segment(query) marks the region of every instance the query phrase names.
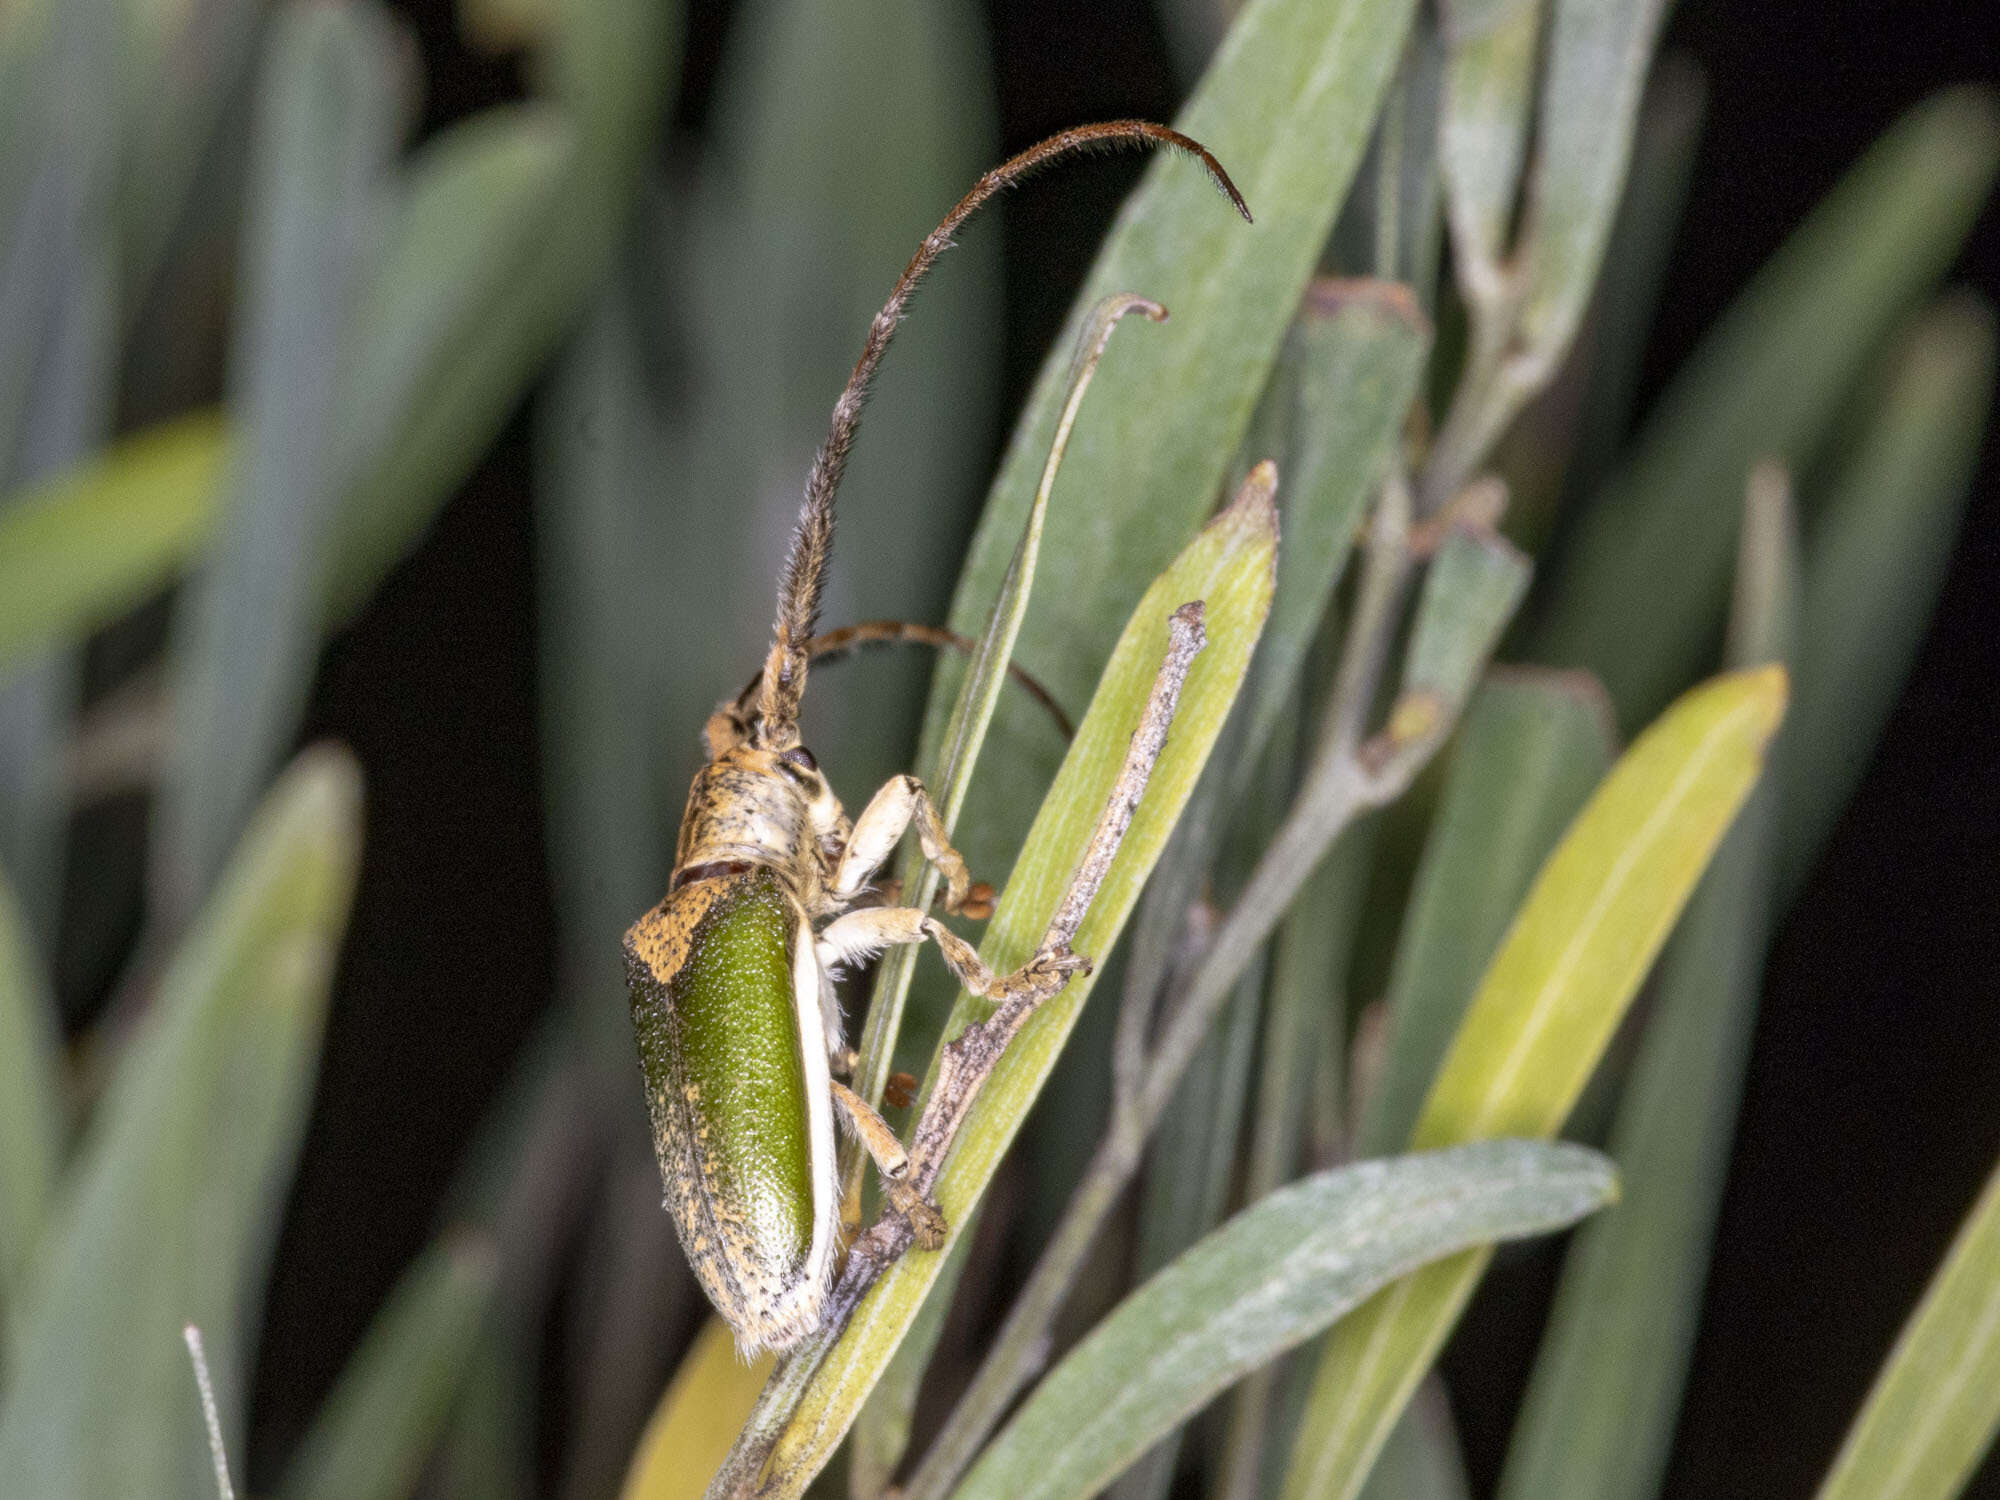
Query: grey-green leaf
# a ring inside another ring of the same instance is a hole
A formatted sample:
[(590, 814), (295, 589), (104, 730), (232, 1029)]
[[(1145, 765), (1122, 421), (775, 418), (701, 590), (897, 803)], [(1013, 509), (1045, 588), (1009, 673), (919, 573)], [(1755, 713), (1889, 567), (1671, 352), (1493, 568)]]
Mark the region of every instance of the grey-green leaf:
[[(629, 221), (633, 188), (674, 70), (679, 8), (643, 0), (600, 0), (593, 4), (551, 7), (533, 71), (541, 92), (560, 107), (560, 122), (539, 105), (495, 111), (449, 130), (425, 146), (412, 163), (362, 319), (361, 346), (342, 391), (343, 413), (374, 409), (371, 442), (355, 454), (327, 596), (334, 620), (350, 615), (421, 532), (515, 407), (526, 385), (604, 277)], [(407, 380), (422, 400), (398, 403), (393, 392)]]
[(143, 1024), (121, 1056), (34, 1260), (26, 1293), (10, 1326), (0, 1413), (0, 1469), (11, 1490), (43, 1500), (98, 1500), (106, 1495), (212, 1495), (213, 1480), (180, 1330), (194, 1321), (206, 1334), (229, 1452), (240, 1455), (251, 1329), (294, 1155), (303, 1132), (325, 1006), (356, 870), (360, 832), (359, 773), (345, 751), (323, 747), (305, 752), (273, 787), (209, 902), (165, 973)]
[(1538, 123), (1540, 135), (1529, 179), (1520, 250), (1526, 268), (1519, 327), (1521, 339), (1548, 368), (1563, 356), (1593, 291), (1624, 185), (1640, 98), (1666, 0), (1554, 0)]
[[(1257, 218), (1254, 226), (1237, 219), (1198, 168), (1184, 160), (1159, 157), (1121, 213), (1079, 299), (1071, 328), (1038, 379), (988, 501), (950, 612), (954, 629), (976, 632), (987, 614), (1030, 501), (1061, 397), (1069, 341), (1085, 308), (1112, 291), (1135, 291), (1168, 306), (1173, 319), (1158, 337), (1122, 341), (1105, 360), (1086, 420), (1079, 424), (1052, 509), (1037, 595), (1020, 638), (1018, 658), (1065, 702), (1083, 702), (1140, 593), (1190, 536), (1213, 506), (1360, 157), (1410, 24), (1412, 0), (1254, 0), (1244, 8), (1176, 126), (1206, 144), (1229, 170)], [(976, 870), (1008, 869), (1060, 754), (1043, 726), (1003, 698), (982, 774), (968, 805), (961, 845)], [(956, 673), (946, 671), (933, 686), (926, 737), (934, 742), (952, 702)]]
[(481, 1239), (447, 1239), (424, 1252), (401, 1279), (321, 1409), (285, 1477), (280, 1500), (404, 1500), (411, 1494), (463, 1381), (496, 1282), (493, 1248)]
[(253, 132), (246, 287), (231, 356), (232, 401), (242, 420), (240, 444), (208, 557), (177, 609), (173, 741), (155, 824), (158, 909), (170, 929), (184, 919), (216, 874), (286, 745), (305, 699), (320, 640), (319, 589), (342, 489), (335, 375), (354, 347), (346, 328), (378, 251), (375, 202), (401, 130), (397, 41), (385, 16), (358, 3), (333, 3), (284, 12), (273, 26)]
[(1401, 691), (1405, 698), (1424, 694), (1447, 723), (1454, 718), (1466, 701), (1527, 588), (1531, 567), (1527, 557), (1494, 533), (1455, 527), (1447, 533), (1428, 569), (1419, 599), (1412, 636), (1404, 661)]
[(1735, 548), (1737, 500), (1752, 462), (1771, 455), (1799, 473), (1827, 439), (1835, 416), (1873, 351), (1953, 258), (2000, 161), (2000, 116), (1989, 93), (1965, 88), (1939, 95), (1915, 109), (1885, 136), (1819, 207), (1707, 337), (1648, 419), (1630, 461), (1583, 513), (1552, 574), (1547, 609), (1532, 639), (1538, 660), (1591, 668), (1605, 682), (1627, 731), (1645, 722), (1706, 665), (1719, 639)]
[(9, 1312), (55, 1189), (65, 1130), (59, 1039), (53, 993), (9, 883), (0, 873), (0, 1316)]
[(1360, 1500), (1472, 1500), (1444, 1383), (1434, 1374), (1426, 1378), (1390, 1434), (1361, 1491)]
[(1371, 1292), (1409, 1270), (1460, 1249), (1543, 1232), (1571, 1224), (1615, 1197), (1615, 1175), (1606, 1159), (1576, 1146), (1497, 1141), (1336, 1169), (1281, 1190), (1233, 1218), (1133, 1294), (1045, 1378), (960, 1487), (958, 1500), (1079, 1500), (1096, 1492), (1154, 1440), (1228, 1384), (1332, 1323)]
[(1445, 189), (1446, 210), (1461, 265), (1461, 281), (1468, 279), (1467, 258), (1497, 270), (1506, 255), (1534, 103), (1536, 55), (1542, 24), (1541, 0), (1495, 0), (1495, 4), (1450, 0), (1440, 7), (1446, 61), (1438, 131), (1440, 169)]
[[(1354, 547), (1363, 513), (1392, 456), (1431, 345), (1431, 328), (1407, 285), (1379, 280), (1320, 278), (1308, 287), (1260, 410), (1245, 459), (1278, 458), (1281, 534), (1276, 595), (1240, 713), (1248, 716), (1243, 766), (1230, 779), (1239, 792), (1286, 704), (1296, 702), (1302, 663)], [(1257, 451), (1259, 439), (1272, 451)]]
[(1995, 380), (1994, 311), (1982, 300), (1964, 293), (1945, 299), (1914, 320), (1893, 351), (1877, 397), (1862, 420), (1855, 447), (1809, 527), (1792, 715), (1776, 752), (1785, 791), (1780, 817), (1779, 900), (1783, 909), (1798, 893), (1865, 769), (1919, 644), (1942, 580), (1992, 404)]
[(551, 104), (533, 103), (485, 111), (437, 136), (413, 157), (383, 208), (382, 250), (349, 316), (351, 357), (335, 392), (343, 501), (327, 583), (336, 619), (352, 611), (411, 542), (511, 406), (526, 372), (577, 308), (587, 270), (573, 261), (554, 274), (539, 261), (548, 224), (560, 212), (568, 183), (584, 170), (574, 129)]

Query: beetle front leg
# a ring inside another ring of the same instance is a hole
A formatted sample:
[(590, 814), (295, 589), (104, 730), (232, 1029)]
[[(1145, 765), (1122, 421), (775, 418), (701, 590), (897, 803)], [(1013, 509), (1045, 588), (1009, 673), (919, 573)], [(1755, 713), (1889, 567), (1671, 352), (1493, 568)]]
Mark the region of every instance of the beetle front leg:
[(933, 1250), (943, 1247), (948, 1225), (936, 1205), (908, 1181), (910, 1166), (909, 1156), (889, 1124), (854, 1091), (838, 1081), (831, 1082), (832, 1095), (852, 1133), (862, 1142), (877, 1168), (892, 1206), (909, 1222), (917, 1245)]
[(817, 954), (822, 964), (831, 967), (870, 957), (888, 946), (917, 943), (930, 936), (957, 980), (971, 993), (996, 1002), (1060, 987), (1061, 976), (1090, 969), (1090, 959), (1070, 952), (1038, 953), (1014, 973), (1000, 977), (984, 964), (973, 947), (928, 914), (913, 908), (878, 908), (852, 912), (831, 922), (817, 937)]
[(906, 829), (914, 822), (924, 856), (938, 866), (947, 883), (946, 911), (979, 919), (991, 914), (992, 890), (972, 883), (966, 863), (950, 843), (935, 805), (918, 779), (904, 773), (883, 784), (853, 824), (837, 870), (832, 894), (837, 901), (850, 902), (888, 857)]

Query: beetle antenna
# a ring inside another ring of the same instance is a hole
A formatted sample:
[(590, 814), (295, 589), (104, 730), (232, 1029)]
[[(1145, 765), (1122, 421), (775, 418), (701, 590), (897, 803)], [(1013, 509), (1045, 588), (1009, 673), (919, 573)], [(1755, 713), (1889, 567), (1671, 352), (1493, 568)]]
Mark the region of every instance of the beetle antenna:
[(1197, 141), (1165, 126), (1141, 120), (1121, 120), (1078, 127), (1047, 138), (985, 174), (921, 243), (873, 321), (861, 353), (835, 406), (829, 431), (815, 457), (788, 557), (781, 575), (773, 642), (759, 687), (757, 741), (781, 749), (796, 739), (796, 723), (833, 540), (835, 500), (873, 378), (918, 283), (953, 242), (952, 235), (987, 200), (1055, 160), (1084, 151), (1161, 146), (1195, 157), (1246, 222), (1252, 220), (1248, 206), (1216, 158)]

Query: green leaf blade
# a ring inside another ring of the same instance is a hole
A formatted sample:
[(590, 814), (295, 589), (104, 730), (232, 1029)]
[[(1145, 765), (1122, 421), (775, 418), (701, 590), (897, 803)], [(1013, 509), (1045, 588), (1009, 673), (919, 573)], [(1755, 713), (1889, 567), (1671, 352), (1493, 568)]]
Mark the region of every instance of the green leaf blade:
[(1096, 1492), (1155, 1439), (1232, 1382), (1321, 1329), (1399, 1274), (1456, 1249), (1564, 1227), (1613, 1198), (1616, 1178), (1607, 1161), (1579, 1147), (1506, 1141), (1336, 1169), (1277, 1191), (1212, 1233), (1128, 1298), (1040, 1384), (957, 1491), (961, 1500), (1078, 1500)]
[[(1698, 878), (1762, 768), (1763, 751), (1783, 712), (1783, 671), (1772, 668), (1721, 677), (1686, 695), (1625, 753), (1549, 857), (1487, 972), (1411, 1134), (1415, 1150), (1504, 1135), (1546, 1137), (1560, 1128)], [(1435, 1264), (1396, 1284), (1336, 1328), (1322, 1359), (1284, 1487), (1287, 1500), (1355, 1496), (1395, 1421), (1472, 1291), (1488, 1257), (1475, 1250)]]
[(319, 595), (340, 497), (335, 371), (353, 347), (344, 331), (374, 258), (372, 201), (388, 171), (403, 121), (397, 98), (399, 52), (385, 15), (340, 2), (283, 13), (274, 23), (253, 129), (246, 283), (229, 361), (241, 427), (238, 454), (204, 565), (176, 606), (173, 737), (155, 820), (158, 905), (170, 930), (191, 912), (217, 873), (296, 728), (320, 645)]
[[(1244, 767), (1253, 766), (1285, 707), (1297, 700), (1299, 676), (1309, 648), (1354, 549), (1365, 509), (1393, 453), (1433, 340), (1430, 325), (1407, 285), (1374, 279), (1318, 278), (1308, 288), (1245, 450), (1247, 460), (1277, 457), (1283, 538), (1274, 600), (1244, 712), (1247, 716)], [(1240, 769), (1231, 778), (1239, 789), (1246, 778)], [(1259, 452), (1260, 439), (1276, 451)]]
[(1720, 635), (1736, 537), (1736, 502), (1753, 461), (1772, 456), (1799, 473), (1827, 439), (1836, 414), (1871, 354), (1955, 255), (2000, 163), (2000, 110), (1987, 92), (1967, 88), (1938, 95), (1907, 114), (1838, 185), (1711, 331), (1647, 420), (1630, 460), (1579, 518), (1571, 543), (1557, 559), (1546, 608), (1531, 639), (1536, 660), (1591, 669), (1606, 683), (1626, 729), (1645, 722), (1709, 660)]
[(1472, 254), (1483, 264), (1497, 268), (1504, 259), (1533, 113), (1536, 79), (1534, 67), (1542, 22), (1541, 0), (1489, 0), (1489, 4), (1456, 0), (1441, 7), (1445, 66), (1439, 125), (1439, 160), (1448, 219), (1461, 255)]
[(320, 1030), (356, 871), (360, 833), (359, 774), (345, 751), (306, 751), (274, 786), (165, 977), (145, 1022), (122, 1056), (39, 1249), (7, 1346), (5, 1396), (0, 1402), (0, 1470), (21, 1492), (52, 1500), (90, 1500), (107, 1495), (212, 1493), (212, 1476), (180, 1329), (194, 1321), (205, 1333), (230, 1453), (239, 1453), (249, 1331), (293, 1156), (303, 1133)]
[[(1116, 649), (988, 929), (980, 956), (998, 972), (1009, 972), (1033, 951), (1087, 843), (1116, 776), (1165, 651), (1168, 614), (1182, 602), (1204, 599), (1209, 643), (1189, 672), (1171, 736), (1110, 871), (1074, 942), (1075, 950), (1102, 959), (1108, 954), (1162, 850), (1234, 703), (1271, 602), (1277, 520), (1267, 490), (1247, 484), (1243, 497), (1209, 524), (1147, 592)], [(900, 1259), (871, 1290), (817, 1369), (771, 1461), (780, 1494), (796, 1495), (830, 1458), (929, 1293), (947, 1253), (912, 1252)], [(959, 1235), (1046, 1080), (1092, 986), (1086, 974), (1041, 1008), (1003, 1056), (973, 1106), (935, 1191), (954, 1238)], [(953, 1035), (985, 1008), (962, 995), (945, 1035)]]
[(1950, 1500), (1968, 1480), (2000, 1427), (2000, 1169), (1995, 1169), (1895, 1346), (1818, 1494), (1818, 1500)]
[[(1758, 788), (1724, 840), (1663, 953), (1646, 1029), (1618, 1106), (1608, 1148), (1620, 1166), (1624, 1189), (1617, 1207), (1582, 1230), (1570, 1249), (1500, 1482), (1501, 1500), (1650, 1500), (1660, 1492), (1693, 1343), (1759, 993), (1772, 915), (1771, 874), (1779, 784), (1774, 777)], [(1762, 468), (1749, 485), (1731, 633), (1732, 666), (1784, 660), (1797, 633), (1799, 550), (1788, 485), (1780, 472)]]
[[(1175, 126), (1207, 145), (1227, 168), (1258, 218), (1245, 226), (1196, 166), (1168, 155), (1156, 160), (1118, 218), (1079, 298), (1079, 312), (1110, 292), (1134, 290), (1167, 306), (1173, 319), (1158, 338), (1124, 340), (1105, 359), (1090, 416), (1074, 437), (1050, 521), (1037, 599), (1021, 634), (1017, 658), (1065, 702), (1084, 699), (1144, 584), (1162, 570), (1214, 503), (1359, 160), (1410, 23), (1411, 0), (1251, 0)], [(1063, 388), (1063, 357), (1046, 362), (995, 480), (952, 605), (952, 627), (969, 634), (983, 623), (1028, 507)], [(985, 768), (970, 800), (960, 845), (976, 870), (1009, 866), (1054, 768), (1046, 732), (1019, 708), (1003, 702)], [(931, 698), (926, 739), (934, 739), (952, 700), (952, 674), (941, 674)]]
[(1554, 0), (1538, 121), (1540, 138), (1529, 181), (1522, 239), (1527, 268), (1520, 318), (1520, 334), (1546, 369), (1566, 353), (1593, 292), (1623, 190), (1644, 83), (1666, 5), (1664, 0)]
[(1479, 980), (1544, 859), (1611, 764), (1613, 748), (1608, 706), (1595, 682), (1584, 675), (1513, 669), (1492, 673), (1474, 696), (1451, 761), (1436, 818), (1425, 846), (1390, 976), (1387, 998), (1390, 1031), (1383, 1068), (1367, 1102), (1357, 1143), (1361, 1156), (1385, 1155), (1405, 1142)]
[(1796, 672), (1796, 704), (1778, 755), (1786, 792), (1780, 815), (1780, 910), (1796, 897), (1860, 780), (1917, 650), (1943, 578), (1993, 400), (1996, 340), (1993, 309), (1980, 298), (1948, 296), (1915, 319), (1891, 354), (1879, 401), (1863, 420), (1855, 450), (1809, 526)]
[(0, 682), (16, 663), (40, 646), (81, 639), (162, 587), (208, 537), (229, 454), (228, 431), (219, 412), (208, 411), (140, 432), (87, 462), (0, 504)]
[(0, 873), (0, 1314), (6, 1313), (19, 1287), (55, 1192), (66, 1131), (62, 1086), (62, 1065), (54, 995), (10, 885)]
[(496, 1262), (491, 1246), (480, 1240), (462, 1238), (429, 1248), (403, 1276), (320, 1410), (279, 1491), (281, 1500), (404, 1500), (413, 1490), (465, 1375), (495, 1288)]

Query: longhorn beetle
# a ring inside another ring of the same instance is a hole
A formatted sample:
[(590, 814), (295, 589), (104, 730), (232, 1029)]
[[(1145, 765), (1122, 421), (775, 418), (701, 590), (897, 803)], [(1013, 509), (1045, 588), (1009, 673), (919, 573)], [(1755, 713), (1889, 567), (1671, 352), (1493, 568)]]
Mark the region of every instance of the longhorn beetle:
[(965, 989), (996, 1001), (1089, 968), (1089, 958), (1069, 952), (1037, 955), (1013, 975), (995, 976), (967, 943), (921, 909), (856, 905), (909, 825), (946, 882), (946, 912), (976, 917), (990, 914), (990, 889), (974, 886), (924, 787), (910, 774), (892, 778), (851, 823), (798, 732), (799, 708), (816, 642), (814, 630), (833, 538), (834, 501), (871, 381), (916, 286), (966, 219), (996, 193), (1051, 160), (1094, 147), (1162, 144), (1197, 158), (1247, 221), (1248, 209), (1215, 158), (1196, 141), (1154, 123), (1122, 120), (1063, 131), (984, 175), (920, 245), (873, 322), (809, 474), (803, 504), (779, 585), (773, 641), (757, 681), (710, 716), (703, 733), (707, 761), (688, 794), (667, 898), (639, 919), (623, 940), (632, 1009), (658, 1161), (681, 1244), (700, 1282), (746, 1352), (789, 1346), (816, 1328), (833, 1274), (839, 1218), (834, 1130), (836, 1110), (874, 1158), (892, 1208), (907, 1218), (919, 1246), (941, 1246), (947, 1228), (936, 1206), (908, 1183), (910, 1159), (887, 1122), (832, 1073), (848, 1064), (832, 978), (887, 946), (932, 940)]

